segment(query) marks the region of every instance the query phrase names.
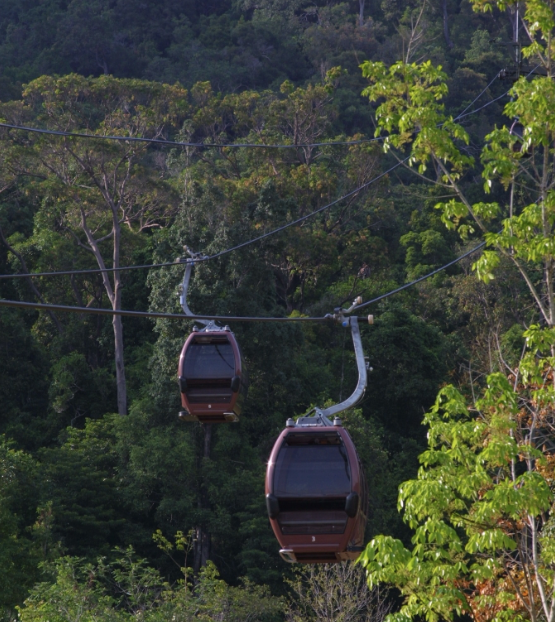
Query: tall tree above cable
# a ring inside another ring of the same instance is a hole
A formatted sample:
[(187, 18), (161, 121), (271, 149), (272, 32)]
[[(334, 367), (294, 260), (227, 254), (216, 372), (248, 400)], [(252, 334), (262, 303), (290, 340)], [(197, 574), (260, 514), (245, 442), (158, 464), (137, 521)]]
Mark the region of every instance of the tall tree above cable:
[[(152, 166), (146, 166), (146, 146), (133, 142), (79, 142), (71, 138), (41, 135), (26, 139), (6, 133), (3, 148), (9, 151), (9, 165), (15, 174), (41, 174), (37, 182), (42, 198), (40, 217), (74, 242), (76, 247), (92, 255), (100, 269), (120, 267), (124, 239), (167, 222), (173, 212), (171, 192)], [(6, 106), (3, 115), (16, 120), (32, 119), (51, 129), (80, 130), (100, 134), (159, 137), (167, 128), (178, 120), (186, 105), (186, 91), (180, 87), (132, 80), (118, 80), (108, 76), (93, 79), (71, 75), (60, 78), (42, 77), (29, 84), (23, 95), (23, 100)], [(123, 328), (121, 316), (113, 316), (113, 325), (118, 411), (122, 415), (127, 412), (127, 397), (123, 348)], [(121, 309), (122, 281), (120, 273), (101, 272), (103, 286), (113, 310)]]

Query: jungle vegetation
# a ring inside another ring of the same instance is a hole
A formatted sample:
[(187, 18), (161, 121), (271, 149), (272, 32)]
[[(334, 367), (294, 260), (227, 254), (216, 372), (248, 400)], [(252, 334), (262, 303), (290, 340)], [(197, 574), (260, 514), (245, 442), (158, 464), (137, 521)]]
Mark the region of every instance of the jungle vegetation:
[[(196, 267), (188, 300), (197, 313), (239, 316), (322, 316), (359, 294), (366, 301), (432, 272), (485, 240), (486, 249), (369, 308), (376, 324), (362, 328), (364, 347), (373, 369), (363, 404), (342, 417), (356, 445), (369, 480), (371, 507), (362, 566), (295, 570), (282, 561), (265, 512), (263, 484), (266, 459), (286, 419), (345, 397), (356, 384), (356, 367), (348, 333), (333, 324), (234, 323), (250, 372), (249, 398), (239, 424), (205, 427), (178, 421), (177, 359), (192, 322), (0, 307), (0, 619), (26, 622), (94, 620), (384, 620), (555, 620), (555, 562), (553, 457), (555, 332), (554, 254), (555, 20), (552, 1), (471, 0), (352, 2), (288, 0), (159, 1), (115, 0), (0, 0), (0, 121), (4, 124), (94, 135), (89, 139), (0, 127), (0, 274), (8, 275), (175, 263), (159, 268), (0, 280), (0, 298), (84, 307), (178, 313), (184, 246), (211, 256), (312, 212), (359, 187), (365, 187), (299, 225)], [(189, 146), (106, 140), (106, 135), (183, 141)], [(288, 145), (287, 149), (231, 148), (232, 143)]]

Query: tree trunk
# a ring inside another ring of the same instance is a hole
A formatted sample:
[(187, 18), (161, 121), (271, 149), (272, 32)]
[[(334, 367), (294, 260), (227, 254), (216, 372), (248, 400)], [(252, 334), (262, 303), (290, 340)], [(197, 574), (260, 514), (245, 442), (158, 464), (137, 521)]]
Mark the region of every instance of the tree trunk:
[[(211, 535), (207, 529), (203, 526), (196, 527), (196, 540), (194, 544), (194, 561), (193, 570), (195, 575), (199, 573), (201, 568), (205, 566), (210, 557), (211, 547)], [(203, 424), (204, 435), (203, 456), (202, 462), (210, 458), (211, 452), (212, 430), (213, 424)], [(198, 505), (200, 510), (209, 510), (209, 504), (206, 492), (206, 487), (202, 483)]]
[(359, 26), (362, 27), (364, 23), (364, 14), (365, 0), (359, 0)]
[[(123, 330), (122, 317), (118, 315), (114, 315), (112, 320), (114, 335), (116, 376), (117, 398), (118, 414), (123, 415), (127, 415), (127, 399), (124, 357)], [(113, 267), (117, 268), (120, 264), (121, 228), (117, 219), (117, 212), (114, 211), (113, 238)], [(118, 270), (113, 273), (113, 279), (114, 283), (112, 305), (113, 310), (121, 310), (121, 275)]]
[(127, 403), (126, 382), (123, 349), (123, 333), (122, 318), (118, 315), (113, 315), (113, 323), (115, 351), (116, 382), (117, 392), (117, 399), (118, 413), (121, 415), (127, 415)]

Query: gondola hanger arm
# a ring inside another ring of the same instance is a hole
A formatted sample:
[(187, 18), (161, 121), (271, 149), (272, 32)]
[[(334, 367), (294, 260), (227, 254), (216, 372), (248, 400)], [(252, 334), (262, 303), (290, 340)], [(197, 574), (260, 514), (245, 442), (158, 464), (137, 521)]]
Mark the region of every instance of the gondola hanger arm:
[[(194, 252), (185, 245), (184, 249), (191, 257), (181, 257), (177, 259), (177, 263), (185, 263), (186, 265), (185, 272), (182, 284), (182, 291), (180, 295), (180, 303), (185, 315), (190, 316), (194, 316), (194, 315), (189, 308), (187, 302), (187, 296), (192, 270), (195, 264), (195, 260), (205, 259), (205, 256)], [(214, 322), (210, 320), (196, 319), (196, 321), (206, 326), (207, 326)]]
[[(357, 364), (358, 374), (358, 381), (355, 390), (346, 400), (327, 408), (323, 409), (316, 407), (314, 410), (314, 416), (307, 416), (299, 418), (296, 422), (289, 420), (288, 425), (306, 426), (315, 425), (323, 425), (328, 426), (337, 425), (341, 425), (341, 420), (335, 416), (333, 421), (329, 418), (343, 411), (355, 406), (360, 402), (364, 395), (367, 384), (367, 374), (369, 369), (369, 365), (364, 355), (359, 325), (358, 322), (359, 318), (355, 316), (346, 317), (346, 314), (353, 312), (363, 302), (359, 295), (348, 309), (344, 309), (338, 308), (334, 310), (334, 314), (330, 314), (329, 317), (340, 322), (342, 326), (351, 328), (351, 331)], [(368, 324), (373, 324), (373, 315), (367, 317)]]

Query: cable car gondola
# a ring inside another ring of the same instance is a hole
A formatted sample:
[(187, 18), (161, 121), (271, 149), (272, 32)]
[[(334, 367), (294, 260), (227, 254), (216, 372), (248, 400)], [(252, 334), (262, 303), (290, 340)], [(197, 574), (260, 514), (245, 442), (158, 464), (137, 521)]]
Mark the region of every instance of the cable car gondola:
[(179, 361), (178, 378), (183, 409), (179, 417), (185, 420), (197, 420), (204, 423), (212, 423), (238, 421), (247, 394), (248, 382), (239, 347), (233, 334), (228, 326), (222, 329), (212, 324), (202, 330), (194, 329), (184, 344)]
[[(206, 326), (200, 331), (196, 326), (185, 342), (181, 352), (178, 368), (178, 379), (183, 409), (179, 414), (180, 419), (187, 421), (199, 421), (204, 423), (235, 422), (239, 419), (248, 390), (248, 376), (237, 341), (229, 326), (221, 327), (209, 320), (196, 320)], [(187, 294), (194, 260), (202, 257), (192, 252), (185, 247), (194, 259), (179, 259), (186, 264), (180, 300), (181, 305), (186, 315), (193, 315), (187, 304)]]
[(368, 496), (365, 476), (353, 442), (337, 417), (332, 422), (329, 417), (357, 404), (364, 395), (367, 378), (367, 364), (364, 357), (357, 317), (344, 318), (342, 312), (338, 315), (344, 326), (351, 325), (359, 375), (358, 384), (353, 394), (343, 402), (323, 410), (316, 408), (314, 416), (301, 417), (296, 422), (290, 418), (272, 449), (267, 469), (265, 489), (267, 509), (272, 529), (281, 547), (280, 554), (286, 562), (326, 563), (357, 559), (363, 549), (368, 510)]
[(342, 427), (339, 419), (334, 419), (334, 426), (308, 424), (304, 426), (289, 420), (287, 429), (282, 432), (271, 453), (266, 478), (266, 502), (272, 528), (281, 546), (280, 554), (287, 562), (316, 563), (326, 563), (357, 559), (363, 549), (368, 510), (368, 495), (364, 473), (354, 445), (347, 431)]

